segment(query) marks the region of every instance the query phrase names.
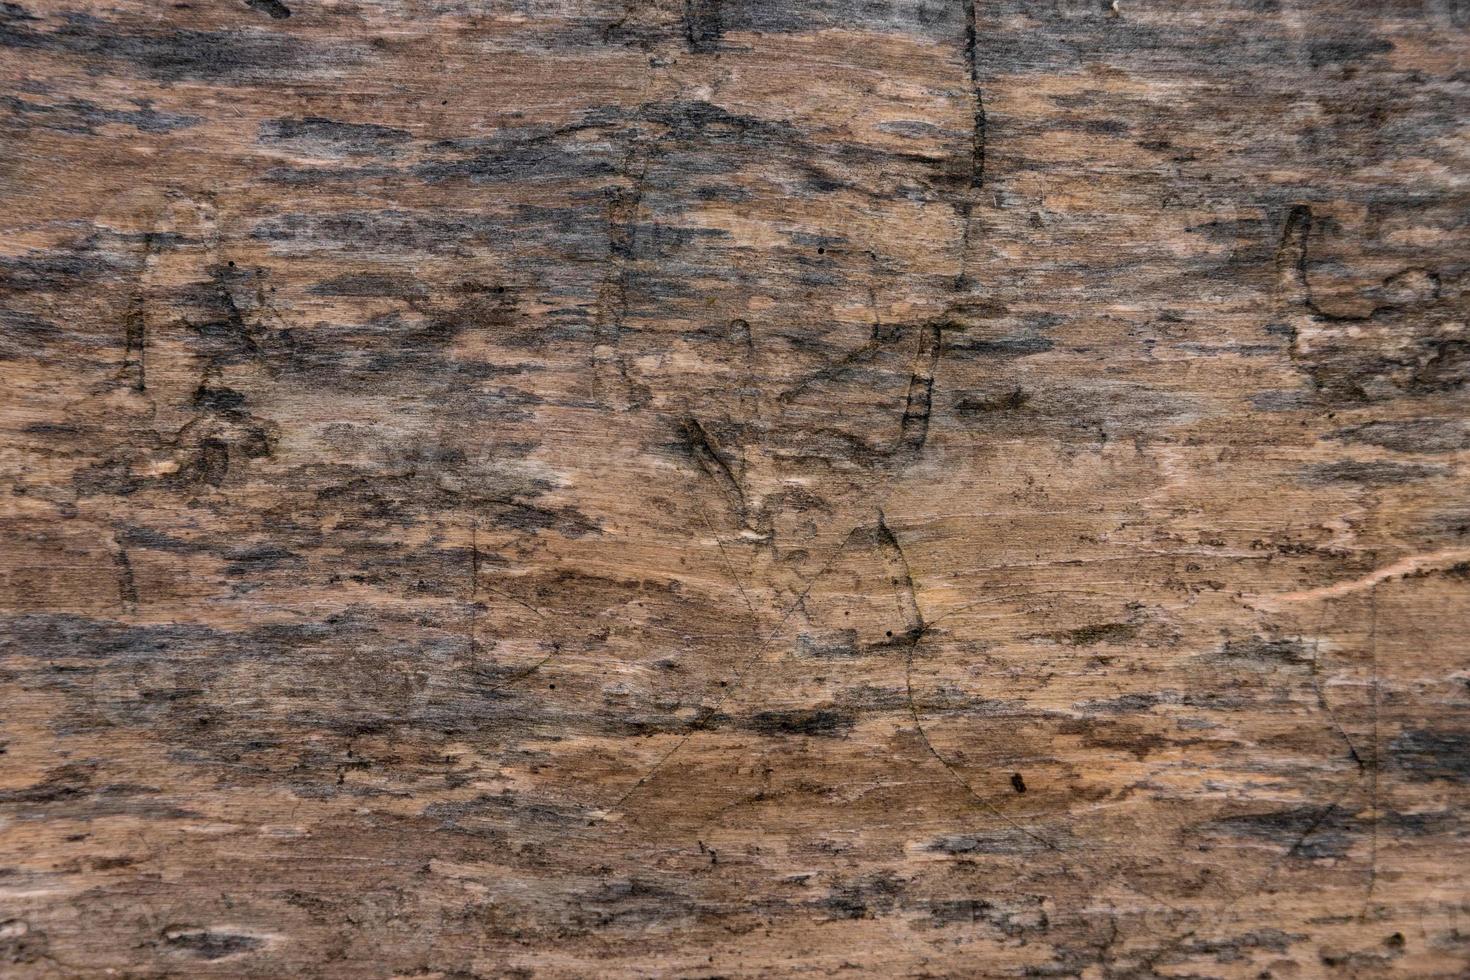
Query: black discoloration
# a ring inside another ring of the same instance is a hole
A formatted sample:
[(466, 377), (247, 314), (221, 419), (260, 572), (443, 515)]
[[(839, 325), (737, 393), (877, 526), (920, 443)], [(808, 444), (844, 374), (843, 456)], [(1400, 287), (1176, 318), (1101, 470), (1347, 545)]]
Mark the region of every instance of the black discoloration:
[(989, 397), (978, 397), (968, 396), (963, 398), (955, 404), (955, 411), (960, 413), (979, 414), (994, 412), (1017, 412), (1025, 407), (1031, 396), (1018, 387), (1006, 393)]
[(302, 567), (305, 563), (301, 556), (285, 548), (267, 545), (254, 547), (234, 549), (225, 553), (225, 557), (230, 563), (224, 570), (225, 576), (236, 577), (256, 575), (284, 567)]
[(1470, 422), (1459, 418), (1417, 418), (1401, 420), (1370, 422), (1337, 430), (1329, 437), (1343, 441), (1372, 445), (1404, 453), (1447, 453), (1470, 449)]
[(1048, 352), (1056, 346), (1050, 338), (1039, 336), (1032, 330), (1026, 329), (1010, 336), (990, 338), (961, 335), (945, 340), (945, 354), (956, 355), (965, 359), (982, 358), (1021, 357)]
[(1414, 729), (1402, 733), (1390, 743), (1388, 754), (1392, 766), (1404, 772), (1407, 778), (1417, 781), (1440, 780), (1455, 782), (1470, 782), (1470, 731), (1447, 729)]
[(1110, 714), (1128, 714), (1146, 712), (1161, 704), (1177, 702), (1179, 698), (1177, 694), (1158, 692), (1134, 692), (1111, 698), (1089, 700), (1078, 705), (1078, 709), (1085, 715)]
[(987, 119), (980, 82), (977, 48), (977, 24), (975, 0), (963, 0), (965, 11), (964, 53), (970, 87), (974, 104), (972, 126), (972, 139), (970, 169), (970, 185), (973, 190), (983, 188), (985, 179)]
[(844, 630), (835, 634), (816, 636), (805, 633), (799, 634), (797, 638), (797, 650), (801, 656), (819, 659), (842, 659), (860, 656), (862, 652), (858, 646), (856, 630)]
[(309, 252), (327, 249), (341, 249), (362, 253), (411, 251), (452, 256), (473, 245), (488, 245), (510, 230), (507, 225), (488, 216), (447, 214), (389, 209), (370, 211), (342, 211), (322, 214), (286, 213), (262, 221), (252, 230), (252, 237), (287, 251), (298, 249)]
[(0, 22), (0, 46), (67, 53), (91, 59), (102, 59), (163, 82), (198, 80), (234, 84), (268, 80), (287, 72), (308, 75), (331, 70), (333, 66), (358, 60), (357, 50), (344, 44), (330, 49), (293, 37), (246, 28), (230, 31), (207, 31), (177, 29), (164, 33), (138, 31), (86, 14), (71, 14), (57, 31), (34, 30), (31, 18), (9, 17)]
[(0, 3), (0, 53), (14, 86), (0, 97), (11, 242), (0, 248), (0, 352), (15, 410), (0, 411), (0, 820), (26, 850), (0, 859), (1, 961), (23, 974), (366, 976), (737, 974), (1191, 976), (1455, 974), (1467, 694), (1456, 635), (1470, 522), (1463, 482), (1466, 294), (1463, 95), (1455, 3), (1234, 0), (1202, 5), (1006, 0), (508, 0), (496, 3)]
[(1450, 475), (1451, 471), (1444, 467), (1430, 465), (1386, 462), (1343, 462), (1315, 466), (1304, 471), (1304, 481), (1310, 485), (1327, 485), (1339, 483), (1350, 483), (1373, 487), (1387, 487), (1421, 480)]
[(17, 256), (0, 258), (0, 294), (43, 293), (62, 293), (95, 286), (120, 279), (130, 271), (127, 265), (117, 257), (97, 250), (94, 243), (82, 240), (67, 248), (31, 251)]
[(575, 131), (517, 133), (513, 131), (493, 139), (467, 144), (438, 144), (433, 148), (447, 155), (413, 166), (412, 173), (431, 182), (467, 181), (474, 184), (517, 182), (557, 183), (579, 179), (612, 177), (617, 174), (616, 160), (605, 152), (579, 145), (574, 139)]
[(1304, 806), (1294, 808), (1228, 817), (1212, 821), (1203, 827), (1208, 833), (1271, 841), (1291, 849), (1292, 856), (1308, 859), (1339, 858), (1347, 854), (1355, 838), (1367, 830), (1348, 814), (1334, 807)]
[(892, 909), (900, 900), (904, 890), (903, 884), (890, 873), (879, 873), (837, 885), (819, 904), (821, 908), (837, 919), (858, 919), (872, 917)]
[(1003, 855), (1031, 854), (1046, 848), (1044, 843), (1015, 828), (1003, 828), (992, 831), (972, 833), (941, 837), (927, 845), (926, 850), (951, 855), (986, 854)]
[(1321, 68), (1341, 63), (1357, 61), (1393, 50), (1393, 44), (1385, 39), (1377, 38), (1338, 38), (1334, 39), (1315, 41), (1308, 45), (1309, 64), (1314, 68)]
[(230, 461), (229, 444), (220, 439), (209, 438), (202, 441), (191, 457), (168, 479), (171, 484), (182, 487), (198, 484), (204, 484), (216, 488), (222, 485), (229, 469)]
[(1287, 954), (1292, 946), (1309, 938), (1306, 934), (1289, 934), (1277, 929), (1262, 929), (1216, 940), (1192, 939), (1180, 947), (1191, 954), (1212, 956), (1218, 963), (1240, 963), (1254, 950), (1262, 950), (1280, 955)]
[(1046, 933), (1051, 923), (1045, 909), (1045, 899), (1039, 896), (1021, 895), (987, 900), (970, 898), (942, 899), (929, 902), (932, 921), (939, 926), (958, 924), (988, 927), (1007, 937), (1014, 939), (1027, 936), (1039, 936)]
[(204, 960), (216, 960), (258, 950), (265, 945), (263, 940), (255, 936), (205, 929), (172, 928), (165, 930), (162, 941), (165, 947)]
[(41, 782), (25, 787), (0, 791), (0, 805), (21, 804), (46, 804), (75, 798), (91, 792), (91, 770), (84, 766), (66, 765), (49, 771)]
[(399, 298), (420, 300), (428, 298), (428, 292), (421, 282), (410, 276), (398, 274), (362, 272), (343, 274), (313, 285), (308, 291), (309, 295), (327, 296)]
[(202, 119), (197, 116), (162, 112), (153, 108), (150, 100), (137, 100), (133, 109), (105, 108), (85, 99), (76, 99), (58, 103), (42, 103), (11, 96), (0, 98), (0, 105), (19, 117), (18, 124), (57, 130), (63, 132), (93, 135), (99, 127), (110, 125), (128, 126), (144, 133), (168, 133), (197, 125)]
[(722, 16), (722, 6), (726, 0), (683, 0), (683, 16), (686, 42), (690, 51), (696, 53), (708, 53), (718, 50), (723, 33)]
[(119, 595), (124, 611), (129, 613), (136, 612), (139, 600), (135, 577), (131, 561), (126, 548), (118, 547), (113, 554), (118, 573), (119, 587)]
[(193, 393), (192, 402), (193, 406), (204, 411), (223, 414), (238, 415), (246, 404), (246, 397), (242, 392), (226, 387), (217, 387), (201, 384)]
[(1045, 638), (1078, 646), (1087, 646), (1103, 643), (1121, 642), (1133, 638), (1137, 632), (1137, 627), (1129, 623), (1102, 623), (1088, 625), (1068, 630), (1047, 634)]
[(841, 711), (821, 709), (770, 711), (760, 712), (750, 717), (748, 726), (753, 730), (767, 736), (804, 736), (835, 737), (840, 736), (851, 730), (855, 723), (855, 716)]
[(260, 130), (260, 139), (263, 143), (287, 145), (305, 150), (332, 154), (379, 155), (391, 153), (413, 138), (408, 130), (375, 124), (344, 122), (317, 116), (302, 117), (284, 117), (262, 123)]
[(1227, 641), (1219, 650), (1218, 656), (1226, 660), (1252, 661), (1267, 665), (1280, 664), (1299, 665), (1312, 663), (1312, 654), (1300, 641), (1255, 636), (1245, 639)]
[(243, 0), (247, 5), (254, 9), (267, 14), (274, 19), (285, 19), (290, 17), (292, 12), (286, 5), (278, 0)]
[(13, 360), (23, 358), (44, 356), (53, 349), (56, 342), (66, 336), (65, 331), (55, 322), (27, 312), (0, 308), (0, 360)]
[(911, 34), (937, 42), (953, 42), (959, 17), (953, 3), (931, 3), (926, 0), (892, 0), (880, 4), (857, 0), (821, 0), (800, 4), (783, 3), (776, 0), (722, 0), (723, 21), (727, 32), (744, 31), (767, 33), (789, 33), (828, 30), (867, 31), (878, 33)]

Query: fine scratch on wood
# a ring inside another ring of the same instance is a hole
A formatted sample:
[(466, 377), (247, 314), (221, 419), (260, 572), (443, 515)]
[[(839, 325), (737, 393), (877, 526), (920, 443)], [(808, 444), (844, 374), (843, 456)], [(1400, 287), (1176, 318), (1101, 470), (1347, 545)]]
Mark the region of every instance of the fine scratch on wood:
[(1369, 869), (1362, 916), (1367, 918), (1369, 905), (1373, 900), (1378, 878), (1379, 831), (1381, 819), (1379, 782), (1380, 770), (1380, 687), (1378, 652), (1378, 586), (1374, 585), (1369, 592), (1369, 608), (1368, 651), (1370, 672), (1371, 722), (1371, 749), (1369, 769), (1371, 806), (1370, 829), (1370, 854)]
[(723, 541), (710, 521), (702, 503), (696, 499), (696, 505), (702, 522), (714, 540), (723, 565), (741, 597), (744, 604), (751, 617), (753, 630), (758, 630), (758, 614), (741, 579), (732, 562)]
[(630, 188), (616, 187), (607, 190), (606, 221), (610, 270), (599, 288), (595, 319), (594, 371), (600, 397), (607, 403), (621, 411), (642, 406), (647, 401), (631, 377), (622, 344), (636, 253), (638, 224), (649, 166), (648, 153), (636, 135), (623, 164), (632, 184)]
[(759, 644), (754, 652), (744, 660), (731, 678), (722, 683), (722, 693), (712, 706), (701, 709), (693, 727), (685, 734), (620, 796), (602, 812), (615, 813), (622, 811), (627, 801), (651, 780), (701, 729), (702, 721), (717, 714), (729, 698), (742, 686), (749, 671), (763, 656), (771, 643), (781, 635), (787, 621), (817, 583), (834, 565), (846, 549), (849, 542), (858, 529), (854, 528), (845, 536), (838, 547), (823, 565), (803, 586), (798, 596), (779, 616), (775, 627)]
[[(1055, 841), (1039, 833), (1005, 813), (976, 791), (970, 782), (949, 759), (939, 752), (923, 723), (913, 689), (913, 665), (920, 643), (934, 628), (926, 624), (917, 600), (916, 589), (905, 553), (879, 510), (875, 540), (886, 559), (899, 573), (891, 579), (907, 624), (904, 637), (907, 642), (905, 662), (905, 693), (908, 711), (917, 735), (928, 753), (972, 802), (1008, 827), (1049, 851), (1061, 854), (1064, 849)], [(1156, 894), (1129, 881), (1120, 879), (1117, 884), (1143, 897), (1176, 911), (1175, 906)], [(1079, 855), (1068, 850), (1069, 858), (1091, 868), (1091, 864)]]
[(1358, 578), (1316, 588), (1273, 595), (1255, 596), (1248, 600), (1254, 609), (1273, 610), (1300, 603), (1333, 599), (1376, 588), (1379, 584), (1407, 577), (1452, 570), (1470, 560), (1470, 549), (1454, 548), (1407, 556)]
[(1331, 602), (1327, 600), (1323, 604), (1322, 610), (1313, 639), (1311, 662), (1312, 680), (1318, 706), (1327, 716), (1330, 724), (1346, 745), (1349, 755), (1362, 772), (1366, 767), (1366, 763), (1337, 717), (1327, 697), (1321, 678), (1321, 663), (1320, 648), (1321, 636), (1326, 623)]
[(475, 663), (478, 653), (475, 616), (478, 600), (479, 570), (478, 522), (472, 522), (471, 527), (470, 587), (468, 601), (468, 653), (471, 663)]

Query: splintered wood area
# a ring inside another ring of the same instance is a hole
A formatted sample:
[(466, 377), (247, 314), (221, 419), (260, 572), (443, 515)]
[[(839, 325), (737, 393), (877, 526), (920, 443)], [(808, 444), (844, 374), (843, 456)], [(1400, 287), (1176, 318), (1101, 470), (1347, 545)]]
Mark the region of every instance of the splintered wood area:
[(1450, 978), (1470, 971), (1470, 269), (1470, 8), (1456, 0), (354, 0), (14, 0), (0, 10), (0, 974), (12, 978), (943, 977)]

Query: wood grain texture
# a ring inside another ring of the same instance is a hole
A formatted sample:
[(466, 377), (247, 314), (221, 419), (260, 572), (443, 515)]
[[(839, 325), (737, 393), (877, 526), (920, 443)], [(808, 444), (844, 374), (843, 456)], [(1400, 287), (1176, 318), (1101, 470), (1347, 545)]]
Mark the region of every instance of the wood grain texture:
[(443, 0), (10, 0), (0, 5), (0, 227), (0, 973), (8, 977), (1463, 977), (1470, 968), (1470, 412), (1469, 8), (1460, 0)]

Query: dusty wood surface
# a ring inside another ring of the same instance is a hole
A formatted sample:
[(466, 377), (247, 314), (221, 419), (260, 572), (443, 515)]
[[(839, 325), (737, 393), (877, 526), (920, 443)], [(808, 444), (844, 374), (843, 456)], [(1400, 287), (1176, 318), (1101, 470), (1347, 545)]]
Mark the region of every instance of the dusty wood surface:
[(25, 1), (0, 4), (1, 253), (0, 975), (22, 977), (1464, 976), (1470, 962), (1470, 534), (1467, 297), (1468, 8), (1459, 0), (1087, 0), (669, 0)]

